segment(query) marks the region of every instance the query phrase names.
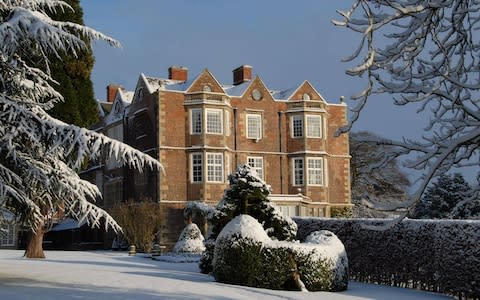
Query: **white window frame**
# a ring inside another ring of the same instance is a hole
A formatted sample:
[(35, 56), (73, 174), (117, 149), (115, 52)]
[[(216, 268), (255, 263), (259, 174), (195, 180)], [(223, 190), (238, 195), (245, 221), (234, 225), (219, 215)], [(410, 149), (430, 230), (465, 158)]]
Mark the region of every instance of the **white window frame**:
[(250, 167), (256, 171), (258, 176), (263, 180), (264, 180), (264, 161), (263, 157), (252, 156), (248, 156), (247, 159), (247, 163)]
[(15, 224), (12, 224), (4, 222), (1, 226), (4, 231), (0, 236), (0, 246), (15, 246), (16, 241), (16, 237), (15, 235), (16, 231), (15, 228)]
[[(205, 130), (207, 134), (215, 134), (222, 135), (223, 133), (223, 110), (221, 109), (217, 109), (207, 108), (205, 114), (205, 122), (206, 126)], [(218, 115), (219, 118), (218, 123), (216, 119), (215, 124), (211, 124), (213, 120), (209, 120), (209, 115), (214, 115), (212, 114)]]
[(324, 186), (325, 181), (324, 178), (324, 159), (322, 158), (317, 157), (315, 158), (307, 158), (307, 166), (306, 164), (307, 170), (307, 184), (310, 186)]
[(207, 182), (212, 183), (223, 183), (224, 181), (224, 164), (223, 153), (219, 153), (211, 152), (210, 153), (206, 153), (206, 178)]
[[(200, 152), (190, 153), (190, 179), (191, 183), (199, 183), (203, 182), (203, 153)], [(197, 169), (195, 168), (199, 168), (199, 170)]]
[[(300, 138), (304, 136), (304, 120), (303, 115), (295, 115), (291, 116), (291, 137), (294, 138)], [(301, 129), (300, 135), (296, 134), (296, 132), (295, 130), (299, 128)], [(296, 126), (295, 124), (299, 121), (301, 122), (300, 126)]]
[[(201, 134), (202, 132), (203, 120), (202, 115), (202, 109), (198, 108), (193, 108), (195, 109), (190, 109), (190, 134), (193, 135)], [(199, 114), (199, 119), (198, 117)]]
[[(262, 138), (263, 128), (262, 119), (263, 119), (261, 114), (246, 114), (246, 135), (247, 139), (252, 139), (259, 140)], [(253, 127), (254, 125), (258, 125), (258, 127), (254, 128)], [(252, 126), (252, 128), (249, 127)]]
[[(295, 186), (304, 186), (305, 184), (305, 162), (304, 158), (292, 158), (292, 185)], [(301, 160), (302, 165), (301, 169), (297, 167), (297, 161), (300, 162)]]
[[(306, 115), (306, 120), (305, 124), (306, 130), (305, 129), (307, 138), (322, 138), (323, 134), (322, 135), (323, 129), (323, 124), (322, 126), (323, 120), (322, 121), (323, 118), (319, 115)], [(318, 121), (318, 124), (314, 124), (317, 126), (311, 125), (314, 123), (313, 119), (317, 119), (315, 120)], [(314, 132), (315, 130), (319, 132)]]

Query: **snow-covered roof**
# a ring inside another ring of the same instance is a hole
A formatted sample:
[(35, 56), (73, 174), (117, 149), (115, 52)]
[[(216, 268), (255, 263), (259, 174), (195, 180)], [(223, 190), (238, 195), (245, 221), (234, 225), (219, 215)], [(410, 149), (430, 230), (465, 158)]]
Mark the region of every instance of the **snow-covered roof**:
[(123, 119), (124, 114), (128, 107), (131, 103), (133, 99), (134, 95), (134, 91), (129, 91), (122, 89), (118, 89), (114, 100), (112, 104), (113, 110), (111, 107), (109, 113), (105, 116), (104, 120), (105, 126)]
[(185, 81), (174, 80), (149, 76), (145, 76), (146, 83), (148, 84), (149, 88), (153, 91), (155, 91), (159, 89), (161, 90), (174, 91), (186, 91), (190, 86), (196, 78)]
[(126, 106), (127, 106), (132, 102), (134, 94), (134, 91), (129, 91), (121, 89), (119, 89), (118, 92), (120, 96), (120, 98), (125, 105)]
[(283, 90), (274, 90), (270, 91), (270, 92), (272, 96), (275, 100), (288, 100), (293, 94), (296, 90), (297, 90), (298, 86), (294, 87), (293, 87)]
[[(186, 81), (175, 80), (157, 77), (148, 76), (141, 74), (150, 93), (152, 93), (158, 90), (186, 92), (200, 75), (195, 76)], [(324, 100), (323, 96), (319, 93), (313, 87), (307, 80), (302, 83), (286, 89), (276, 90), (268, 90), (275, 101), (287, 101), (303, 84), (308, 83), (320, 97), (323, 101)], [(252, 82), (254, 80), (249, 80), (237, 85), (225, 84), (219, 84), (226, 94), (232, 97), (242, 97)]]
[(246, 81), (242, 83), (237, 85), (223, 85), (222, 87), (227, 94), (231, 96), (237, 97), (241, 97), (245, 92), (249, 86), (251, 82), (252, 81)]

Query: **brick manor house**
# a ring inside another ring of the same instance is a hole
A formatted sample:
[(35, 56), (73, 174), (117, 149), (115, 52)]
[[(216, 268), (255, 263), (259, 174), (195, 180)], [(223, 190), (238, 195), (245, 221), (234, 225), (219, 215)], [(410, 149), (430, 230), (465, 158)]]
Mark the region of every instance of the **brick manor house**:
[(252, 66), (244, 65), (233, 71), (233, 85), (220, 84), (207, 69), (194, 78), (189, 78), (188, 69), (181, 67), (169, 67), (168, 78), (157, 78), (140, 75), (134, 92), (130, 92), (117, 85), (110, 84), (107, 88), (107, 101), (99, 104), (104, 115), (96, 130), (126, 143), (158, 159), (164, 168), (164, 173), (147, 169), (141, 172), (122, 167), (110, 159), (87, 172), (88, 177), (103, 190), (104, 198), (100, 204), (108, 209), (115, 203), (129, 199), (137, 200), (150, 199), (158, 202), (161, 208), (162, 231), (160, 237), (162, 243), (169, 245), (175, 242), (184, 225), (182, 212), (187, 201), (200, 201), (213, 205), (217, 204), (228, 184), (227, 176), (240, 164), (249, 164), (272, 188), (271, 200), (275, 202), (283, 214), (294, 216), (330, 216), (332, 210), (351, 206), (350, 191), (350, 161), (348, 135), (334, 136), (336, 130), (347, 122), (347, 106), (343, 103), (329, 104), (308, 81), (287, 90), (270, 90), (258, 76), (252, 77)]

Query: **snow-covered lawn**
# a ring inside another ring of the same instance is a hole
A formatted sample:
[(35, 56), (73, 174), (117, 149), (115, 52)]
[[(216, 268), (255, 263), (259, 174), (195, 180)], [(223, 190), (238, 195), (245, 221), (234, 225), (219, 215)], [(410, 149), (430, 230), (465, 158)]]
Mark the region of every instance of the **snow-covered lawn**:
[(289, 299), (390, 299), (451, 299), (445, 296), (418, 291), (350, 282), (348, 291), (337, 293), (326, 293), (320, 292), (310, 293), (278, 291), (222, 284), (214, 281), (212, 277), (199, 273), (197, 263), (171, 263), (153, 260), (140, 256), (130, 257), (124, 252), (111, 252), (107, 251), (85, 252), (46, 251), (46, 260), (28, 260), (22, 257), (23, 252), (16, 250), (0, 250), (0, 300), (17, 299), (53, 300), (74, 299), (134, 299), (138, 300), (151, 299)]

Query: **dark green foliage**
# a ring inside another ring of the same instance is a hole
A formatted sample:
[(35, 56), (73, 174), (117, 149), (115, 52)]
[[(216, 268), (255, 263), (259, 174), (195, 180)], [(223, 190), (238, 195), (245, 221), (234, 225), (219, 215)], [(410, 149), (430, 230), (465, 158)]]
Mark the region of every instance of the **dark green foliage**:
[[(56, 90), (64, 97), (64, 101), (56, 104), (54, 108), (49, 111), (50, 115), (67, 123), (76, 125), (82, 127), (87, 127), (98, 121), (98, 112), (97, 103), (94, 98), (93, 87), (90, 77), (94, 64), (94, 58), (89, 44), (87, 49), (77, 51), (77, 58), (71, 54), (59, 53), (60, 58), (53, 55), (48, 56), (50, 70), (52, 78), (59, 83), (57, 85), (53, 84)], [(70, 10), (50, 12), (50, 17), (55, 20), (64, 21), (69, 21), (83, 25), (83, 12), (80, 6), (80, 0), (65, 0), (74, 10), (74, 12)], [(39, 61), (37, 54), (30, 53), (23, 53), (22, 57), (32, 65), (43, 69), (45, 67), (35, 62)]]
[(286, 290), (298, 290), (293, 279), (293, 261), (302, 281), (309, 291), (331, 291), (346, 290), (348, 281), (334, 284), (334, 267), (331, 261), (316, 258), (314, 247), (307, 250), (299, 244), (285, 242), (277, 244), (270, 244), (235, 235), (219, 240), (215, 249), (215, 261), (212, 274), (217, 281), (225, 283), (243, 285), (262, 288)]
[(206, 248), (201, 257), (199, 262), (199, 266), (201, 273), (205, 274), (209, 274), (212, 272), (213, 268), (213, 260), (215, 244), (215, 241), (211, 239), (207, 239), (205, 242), (205, 246)]
[(275, 208), (267, 197), (270, 193), (270, 187), (257, 176), (251, 172), (251, 168), (247, 165), (243, 165), (238, 167), (237, 171), (229, 175), (229, 181), (230, 185), (225, 191), (223, 198), (212, 212), (208, 216), (208, 221), (211, 226), (211, 232), (207, 238), (205, 251), (199, 265), (202, 273), (208, 274), (212, 270), (213, 246), (209, 248), (208, 244), (214, 244), (218, 235), (225, 225), (235, 217), (241, 214), (246, 214), (250, 215), (262, 223), (269, 236), (279, 240), (294, 240), (296, 236), (296, 224), (289, 218), (283, 217)]
[(473, 197), (473, 189), (465, 180), (461, 174), (457, 173), (450, 175), (444, 173), (438, 177), (436, 181), (428, 188), (420, 203), (416, 208), (414, 216), (417, 218), (431, 218), (435, 219), (450, 218), (464, 218), (475, 217), (480, 207), (476, 211), (474, 205), (470, 208), (462, 205), (458, 207), (456, 206), (462, 201), (467, 200), (467, 205), (469, 199)]
[(480, 248), (477, 243), (480, 239), (480, 221), (444, 220), (417, 220), (407, 219), (392, 228), (385, 230), (369, 230), (364, 228), (365, 225), (373, 225), (385, 222), (384, 220), (368, 220), (356, 219), (346, 220), (324, 219), (307, 219), (299, 218), (295, 220), (299, 226), (298, 237), (302, 239), (312, 232), (321, 229), (326, 229), (335, 233), (344, 244), (349, 257), (350, 278), (357, 281), (403, 287), (414, 288), (454, 295), (461, 299), (468, 297), (475, 299), (480, 298), (480, 273), (478, 269), (480, 262)]
[(249, 214), (263, 224), (265, 229), (268, 229), (269, 236), (274, 237), (279, 240), (293, 240), (296, 235), (296, 226), (292, 219), (283, 217), (273, 206), (267, 197), (270, 193), (270, 187), (251, 172), (251, 169), (247, 164), (239, 167), (237, 171), (228, 176), (230, 185), (226, 190), (223, 198), (217, 206), (215, 211), (209, 215), (209, 223), (213, 225), (212, 232), (212, 236), (216, 238), (225, 225), (236, 216), (243, 214)]
[(215, 247), (215, 263), (213, 266), (213, 274), (216, 280), (220, 282), (234, 284), (256, 287), (260, 287), (261, 282), (259, 282), (257, 274), (259, 270), (263, 270), (262, 259), (261, 255), (262, 243), (248, 239), (237, 237), (224, 241), (220, 247)]

